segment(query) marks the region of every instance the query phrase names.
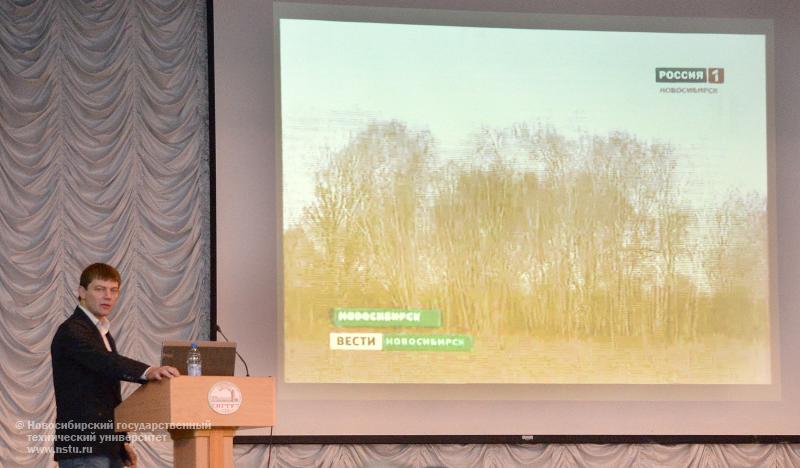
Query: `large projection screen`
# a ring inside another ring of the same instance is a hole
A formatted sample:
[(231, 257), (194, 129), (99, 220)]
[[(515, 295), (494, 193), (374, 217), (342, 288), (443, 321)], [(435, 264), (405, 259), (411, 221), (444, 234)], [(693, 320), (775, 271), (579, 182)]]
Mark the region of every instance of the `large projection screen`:
[[(272, 205), (271, 238), (274, 304), (261, 311), (274, 326), (274, 339), (262, 344), (265, 372), (278, 376), (278, 435), (790, 434), (798, 431), (790, 409), (797, 396), (794, 374), (786, 371), (786, 351), (797, 326), (779, 306), (779, 232), (774, 78), (773, 19), (514, 13), (274, 3), (265, 32), (274, 43), (264, 84), (273, 93), (264, 124), (273, 126), (274, 143), (261, 151), (275, 184), (260, 204)], [(218, 321), (227, 326), (237, 315), (220, 313)]]

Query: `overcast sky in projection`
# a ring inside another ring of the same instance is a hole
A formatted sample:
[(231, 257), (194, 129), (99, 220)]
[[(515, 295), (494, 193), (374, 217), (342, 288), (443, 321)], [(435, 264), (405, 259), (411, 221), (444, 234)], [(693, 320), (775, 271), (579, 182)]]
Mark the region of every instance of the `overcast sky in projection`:
[[(651, 33), (540, 30), (363, 23), (284, 19), (280, 20), (280, 51), (284, 225), (296, 220), (313, 197), (314, 171), (319, 165), (322, 146), (337, 150), (370, 122), (396, 119), (416, 130), (429, 130), (437, 141), (437, 155), (443, 158), (469, 157), (467, 142), (481, 127), (500, 129), (522, 122), (547, 124), (568, 137), (583, 133), (603, 135), (622, 130), (645, 141), (672, 143), (681, 155), (679, 170), (684, 175), (685, 195), (698, 205), (721, 198), (730, 188), (766, 194), (767, 170), (765, 39), (763, 35)], [(655, 67), (724, 67), (725, 83), (721, 85), (655, 83)], [(662, 87), (698, 87), (715, 87), (719, 94), (676, 94), (659, 92)]]

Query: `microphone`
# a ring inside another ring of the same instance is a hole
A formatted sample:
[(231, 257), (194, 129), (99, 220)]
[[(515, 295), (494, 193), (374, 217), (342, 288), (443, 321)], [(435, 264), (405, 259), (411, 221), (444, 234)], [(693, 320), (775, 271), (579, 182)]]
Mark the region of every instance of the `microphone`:
[[(250, 376), (248, 367), (245, 360), (241, 356), (237, 349), (236, 354), (244, 365), (246, 372), (246, 376), (248, 377)], [(226, 337), (222, 331), (221, 327), (217, 324), (215, 327), (216, 331), (223, 337), (226, 342), (230, 342), (230, 340)]]

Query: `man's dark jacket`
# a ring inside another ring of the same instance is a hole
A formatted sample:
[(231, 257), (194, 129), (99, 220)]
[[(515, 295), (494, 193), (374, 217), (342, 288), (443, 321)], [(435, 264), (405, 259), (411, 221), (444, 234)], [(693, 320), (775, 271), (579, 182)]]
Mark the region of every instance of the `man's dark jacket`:
[[(138, 361), (119, 355), (113, 339), (109, 339), (112, 351), (107, 350), (99, 330), (85, 313), (77, 306), (74, 313), (59, 326), (51, 345), (52, 368), (57, 410), (54, 449), (55, 461), (82, 456), (104, 455), (125, 457), (119, 433), (113, 432), (114, 409), (121, 401), (121, 380), (142, 383), (141, 377), (149, 366)], [(87, 424), (85, 428), (78, 427), (83, 423)], [(102, 436), (111, 442), (101, 441)]]

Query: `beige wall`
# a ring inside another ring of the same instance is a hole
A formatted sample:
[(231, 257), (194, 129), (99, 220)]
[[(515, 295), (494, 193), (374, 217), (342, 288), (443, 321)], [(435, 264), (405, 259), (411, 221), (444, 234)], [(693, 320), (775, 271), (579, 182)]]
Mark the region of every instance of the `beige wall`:
[[(343, 402), (329, 407), (325, 401), (292, 401), (285, 391), (278, 407), (276, 434), (348, 434), (349, 423), (376, 414), (381, 415), (373, 434), (419, 433), (416, 422), (424, 416), (432, 433), (447, 434), (487, 434), (486, 419), (506, 418), (503, 433), (590, 434), (653, 434), (682, 433), (689, 426), (692, 433), (737, 434), (743, 426), (751, 433), (800, 433), (800, 420), (796, 416), (800, 401), (800, 372), (795, 364), (800, 356), (800, 312), (800, 288), (795, 287), (800, 276), (800, 141), (800, 93), (798, 87), (800, 72), (800, 8), (795, 1), (668, 1), (660, 0), (618, 1), (409, 1), (376, 2), (372, 4), (426, 8), (494, 9), (555, 13), (776, 18), (776, 160), (778, 249), (778, 289), (783, 395), (782, 400), (770, 402), (659, 402), (631, 401), (436, 402), (408, 401), (401, 405), (388, 405), (379, 400)], [(278, 237), (272, 54), (272, 2), (263, 0), (215, 0), (214, 4), (215, 62), (217, 269), (217, 320), (228, 337), (237, 342), (254, 375), (277, 375), (276, 326)], [(375, 388), (376, 399), (382, 388)]]

